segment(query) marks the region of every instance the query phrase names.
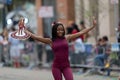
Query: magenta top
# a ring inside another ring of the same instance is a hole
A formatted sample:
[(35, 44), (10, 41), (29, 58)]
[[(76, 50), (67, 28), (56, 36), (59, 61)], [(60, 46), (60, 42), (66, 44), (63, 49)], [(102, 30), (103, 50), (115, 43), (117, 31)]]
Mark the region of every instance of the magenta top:
[(68, 58), (68, 43), (66, 39), (64, 38), (58, 38), (54, 40), (52, 45), (52, 49), (54, 54), (53, 67), (63, 68), (66, 67), (70, 67), (69, 61)]

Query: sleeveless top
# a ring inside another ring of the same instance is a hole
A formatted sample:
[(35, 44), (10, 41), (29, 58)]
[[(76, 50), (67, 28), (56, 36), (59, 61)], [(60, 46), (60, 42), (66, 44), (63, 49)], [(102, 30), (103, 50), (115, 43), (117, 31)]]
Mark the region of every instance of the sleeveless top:
[(55, 67), (60, 68), (70, 67), (69, 61), (68, 58), (69, 54), (68, 56), (68, 44), (66, 39), (64, 38), (58, 38), (54, 40), (52, 44), (52, 48), (54, 55), (53, 65), (51, 66)]

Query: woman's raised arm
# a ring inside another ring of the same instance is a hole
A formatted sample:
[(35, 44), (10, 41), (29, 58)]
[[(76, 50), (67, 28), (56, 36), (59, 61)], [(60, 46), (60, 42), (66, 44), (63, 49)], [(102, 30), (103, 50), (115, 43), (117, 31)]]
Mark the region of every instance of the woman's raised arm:
[(74, 34), (66, 35), (67, 40), (71, 40), (76, 38), (84, 34), (85, 34), (93, 29), (96, 25), (96, 20), (93, 20), (93, 26), (85, 29), (81, 31)]

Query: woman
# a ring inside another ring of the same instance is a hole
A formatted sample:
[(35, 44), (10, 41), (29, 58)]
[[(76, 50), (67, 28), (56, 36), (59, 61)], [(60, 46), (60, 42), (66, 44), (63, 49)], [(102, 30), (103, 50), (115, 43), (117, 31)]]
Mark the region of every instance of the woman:
[(54, 54), (54, 58), (52, 68), (52, 73), (55, 80), (62, 80), (62, 74), (64, 75), (65, 79), (66, 80), (73, 80), (73, 75), (71, 70), (70, 65), (68, 58), (68, 41), (76, 38), (83, 34), (87, 33), (88, 32), (93, 29), (96, 25), (96, 21), (94, 19), (93, 24), (93, 26), (87, 29), (84, 29), (83, 31), (73, 34), (69, 35), (65, 35), (65, 30), (63, 24), (58, 22), (54, 22), (52, 26), (52, 39), (50, 38), (45, 38), (38, 36), (37, 36), (34, 34), (26, 30), (27, 33), (31, 35), (32, 38), (39, 41), (50, 45), (52, 49)]
[[(84, 43), (85, 42), (86, 42), (89, 36), (90, 36), (89, 33), (87, 33), (80, 36), (80, 37)], [(80, 31), (84, 30), (85, 29), (86, 29), (85, 23), (86, 22), (82, 21), (80, 23)]]

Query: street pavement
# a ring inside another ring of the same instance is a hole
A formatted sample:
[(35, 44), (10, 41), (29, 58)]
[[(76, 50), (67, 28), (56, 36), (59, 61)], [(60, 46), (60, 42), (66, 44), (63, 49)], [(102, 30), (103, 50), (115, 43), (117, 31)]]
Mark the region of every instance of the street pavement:
[[(52, 76), (51, 70), (49, 69), (37, 69), (31, 70), (20, 68), (22, 69), (11, 68), (1, 67), (0, 70), (0, 80), (54, 80)], [(103, 75), (105, 76), (101, 75), (94, 75), (88, 74), (84, 73), (86, 74), (78, 73), (73, 73), (74, 75), (74, 80), (118, 80), (118, 75), (120, 74), (116, 73), (112, 73), (112, 76), (108, 76), (110, 77)]]

